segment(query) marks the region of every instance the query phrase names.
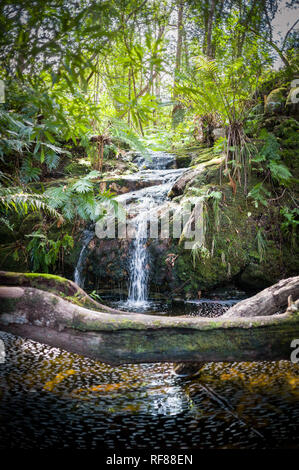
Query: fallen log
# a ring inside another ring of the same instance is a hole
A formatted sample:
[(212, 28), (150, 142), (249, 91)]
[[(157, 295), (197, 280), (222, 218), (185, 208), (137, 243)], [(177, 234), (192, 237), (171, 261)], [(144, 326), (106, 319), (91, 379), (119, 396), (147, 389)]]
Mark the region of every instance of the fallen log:
[(170, 190), (168, 195), (172, 198), (183, 194), (184, 190), (188, 184), (192, 182), (197, 176), (205, 171), (209, 166), (215, 165), (219, 165), (223, 162), (223, 157), (218, 157), (220, 158), (215, 158), (199, 165), (195, 169), (191, 169), (183, 173), (181, 177), (178, 178)]
[(255, 317), (261, 315), (272, 315), (279, 312), (281, 309), (285, 309), (288, 303), (288, 299), (290, 296), (295, 300), (299, 298), (299, 276), (295, 276), (287, 279), (282, 280), (272, 286), (249, 298), (239, 302), (228, 310), (223, 316), (224, 318), (239, 317)]
[(78, 305), (97, 310), (120, 314), (124, 313), (123, 311), (112, 308), (100, 303), (93, 299), (81, 288), (74, 282), (68, 279), (55, 275), (40, 273), (23, 273), (0, 271), (0, 285), (32, 287), (51, 292), (64, 297), (69, 301)]
[(200, 317), (169, 317), (139, 314), (114, 314), (92, 310), (72, 303), (55, 294), (31, 287), (23, 287), (1, 286), (0, 291), (0, 327), (5, 331), (100, 360), (111, 364), (157, 362), (246, 361), (272, 360), (289, 359), (292, 351), (290, 344), (294, 338), (299, 338), (299, 302), (292, 302), (284, 314), (262, 315), (253, 317), (224, 315), (220, 317), (211, 319)]

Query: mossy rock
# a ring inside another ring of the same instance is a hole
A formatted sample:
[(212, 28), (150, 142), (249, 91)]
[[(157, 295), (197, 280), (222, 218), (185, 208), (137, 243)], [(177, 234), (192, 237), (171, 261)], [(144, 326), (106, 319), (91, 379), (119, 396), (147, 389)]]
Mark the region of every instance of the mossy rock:
[(176, 155), (176, 167), (179, 168), (186, 168), (190, 166), (192, 161), (192, 155), (188, 154), (184, 155)]
[[(245, 288), (257, 290), (268, 286), (283, 277), (294, 275), (299, 268), (298, 263), (293, 259), (296, 255), (289, 242), (285, 239), (281, 247), (281, 240), (277, 235), (281, 230), (281, 217), (278, 208), (274, 206), (269, 208), (269, 212), (265, 212), (263, 206), (255, 207), (252, 201), (244, 195), (242, 188), (238, 187), (236, 194), (232, 193), (232, 188), (225, 182), (220, 185), (215, 183), (215, 175), (219, 174), (219, 168), (210, 168), (211, 174), (209, 180), (209, 172), (197, 175), (185, 189), (183, 199), (196, 193), (196, 188), (204, 193), (211, 190), (222, 192), (222, 198), (219, 204), (220, 221), (217, 225), (212, 200), (205, 200), (206, 210), (205, 247), (210, 253), (210, 257), (206, 251), (199, 251), (194, 257), (191, 251), (184, 248), (184, 241), (178, 245), (178, 256), (173, 269), (178, 285), (184, 284), (185, 295), (195, 296), (199, 290), (207, 290), (219, 285), (232, 281), (239, 281)], [(264, 234), (266, 247), (264, 253), (259, 252), (257, 232), (260, 228)], [(250, 187), (254, 186), (258, 181), (257, 176), (252, 176)], [(204, 179), (212, 182), (204, 185)], [(259, 260), (264, 257), (263, 261)]]
[(72, 176), (83, 176), (89, 173), (92, 169), (89, 161), (83, 162), (82, 160), (80, 161), (73, 161), (64, 167), (64, 172), (69, 175)]
[(238, 284), (247, 289), (250, 289), (258, 291), (263, 289), (267, 287), (272, 284), (268, 278), (267, 274), (261, 265), (253, 262), (248, 264), (240, 276), (239, 275)]
[(264, 257), (261, 261), (251, 259), (250, 263), (248, 264), (238, 279), (239, 283), (242, 287), (257, 290), (261, 290), (268, 287), (281, 278), (288, 277), (295, 275), (299, 272), (299, 256), (298, 249), (290, 249), (290, 247), (284, 246), (280, 248), (275, 245), (274, 241), (269, 240), (266, 245)]
[(201, 187), (201, 186), (213, 183), (216, 184), (220, 183), (219, 182), (220, 174), (220, 165), (218, 164), (214, 164), (212, 165), (205, 165), (205, 168), (202, 173), (201, 173), (196, 176), (192, 182), (190, 182), (186, 188), (187, 189), (191, 186)]

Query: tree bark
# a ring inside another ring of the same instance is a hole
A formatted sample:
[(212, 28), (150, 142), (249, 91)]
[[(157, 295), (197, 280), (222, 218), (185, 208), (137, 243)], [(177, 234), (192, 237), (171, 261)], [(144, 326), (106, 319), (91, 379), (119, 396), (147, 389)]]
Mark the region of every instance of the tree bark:
[[(236, 314), (236, 308), (232, 306), (233, 315), (226, 314), (220, 317), (212, 319), (200, 317), (167, 317), (154, 315), (132, 314), (114, 314), (91, 310), (71, 303), (54, 294), (36, 288), (4, 286), (0, 288), (0, 325), (3, 330), (73, 352), (91, 357), (112, 364), (154, 362), (249, 361), (289, 359), (292, 351), (290, 344), (294, 338), (299, 338), (299, 302), (291, 303), (284, 314), (275, 314), (278, 306), (282, 306), (286, 298), (298, 294), (299, 276), (282, 281), (252, 298), (247, 313), (251, 316), (245, 316), (242, 309)], [(266, 315), (252, 316), (252, 307), (266, 310)]]
[(223, 316), (224, 318), (241, 317), (254, 317), (262, 315), (264, 316), (268, 315), (272, 315), (280, 311), (281, 309), (286, 307), (288, 303), (288, 298), (291, 297), (296, 300), (299, 298), (299, 276), (297, 276), (279, 281), (279, 282), (254, 296), (239, 302), (228, 310)]
[(49, 291), (59, 296), (67, 297), (67, 301), (74, 302), (78, 305), (84, 306), (88, 308), (104, 311), (111, 313), (121, 314), (125, 313), (128, 314), (131, 312), (124, 312), (120, 310), (114, 309), (100, 303), (93, 299), (81, 288), (74, 282), (68, 279), (56, 275), (36, 273), (21, 273), (0, 271), (0, 285), (12, 286), (29, 287), (37, 288), (42, 290)]

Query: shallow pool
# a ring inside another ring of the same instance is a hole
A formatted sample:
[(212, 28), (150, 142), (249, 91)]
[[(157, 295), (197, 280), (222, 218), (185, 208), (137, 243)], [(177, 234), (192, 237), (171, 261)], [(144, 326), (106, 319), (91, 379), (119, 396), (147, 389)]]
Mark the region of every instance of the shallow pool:
[(55, 448), (95, 449), (100, 448), (148, 449), (175, 448), (180, 449), (255, 448), (298, 448), (299, 408), (298, 404), (299, 386), (299, 367), (286, 361), (255, 363), (207, 363), (197, 379), (182, 379), (174, 374), (172, 364), (149, 364), (114, 367), (29, 340), (25, 340), (0, 331), (0, 338), (5, 342), (6, 362), (0, 365), (0, 448), (46, 449)]

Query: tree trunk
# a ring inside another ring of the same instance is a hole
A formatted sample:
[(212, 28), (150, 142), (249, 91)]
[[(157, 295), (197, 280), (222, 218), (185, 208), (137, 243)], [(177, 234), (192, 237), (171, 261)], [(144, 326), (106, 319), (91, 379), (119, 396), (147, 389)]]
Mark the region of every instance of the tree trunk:
[(254, 296), (239, 302), (228, 310), (223, 316), (224, 318), (243, 317), (254, 317), (262, 315), (264, 316), (269, 315), (273, 315), (286, 307), (288, 303), (288, 298), (291, 297), (296, 300), (299, 298), (299, 276), (297, 276), (279, 281), (279, 282)]
[[(98, 302), (93, 299), (81, 288), (74, 282), (68, 279), (56, 275), (37, 273), (20, 273), (0, 271), (0, 285), (10, 286), (29, 287), (37, 288), (42, 290), (49, 291), (56, 295), (64, 297), (69, 301), (81, 306), (88, 308), (112, 313), (123, 314), (124, 312), (116, 309), (111, 308)], [(126, 314), (131, 312), (125, 312)]]
[[(128, 76), (128, 98), (129, 104), (131, 101), (131, 70), (129, 67)], [(130, 109), (129, 107), (127, 121), (129, 127), (130, 127), (131, 121), (131, 114)]]
[(207, 27), (207, 45), (206, 49), (207, 57), (212, 60), (213, 56), (212, 39), (212, 35), (213, 21), (216, 3), (216, 0), (212, 0), (211, 2), (211, 6), (209, 12), (208, 22)]
[[(240, 310), (242, 316), (237, 316), (237, 305), (229, 310), (236, 312), (231, 316), (228, 311), (224, 316), (212, 319), (200, 317), (169, 317), (139, 314), (113, 314), (91, 310), (71, 303), (51, 293), (30, 287), (11, 287), (4, 286), (0, 288), (0, 298), (1, 304), (0, 325), (3, 330), (73, 352), (113, 364), (154, 362), (248, 361), (289, 359), (292, 351), (291, 343), (294, 338), (299, 338), (299, 302), (291, 303), (284, 314), (275, 314), (277, 308), (282, 306), (287, 297), (298, 295), (299, 276), (281, 282), (248, 300), (248, 316), (244, 316), (244, 309)], [(252, 317), (252, 307), (266, 310), (266, 315)]]
[(177, 32), (177, 38), (176, 57), (175, 68), (174, 72), (173, 95), (174, 104), (172, 114), (172, 126), (176, 128), (176, 117), (177, 113), (181, 107), (181, 103), (176, 103), (175, 101), (177, 97), (176, 89), (176, 85), (178, 81), (178, 75), (180, 71), (181, 65), (182, 50), (183, 32), (183, 17), (184, 1), (180, 0), (178, 2), (178, 9)]

